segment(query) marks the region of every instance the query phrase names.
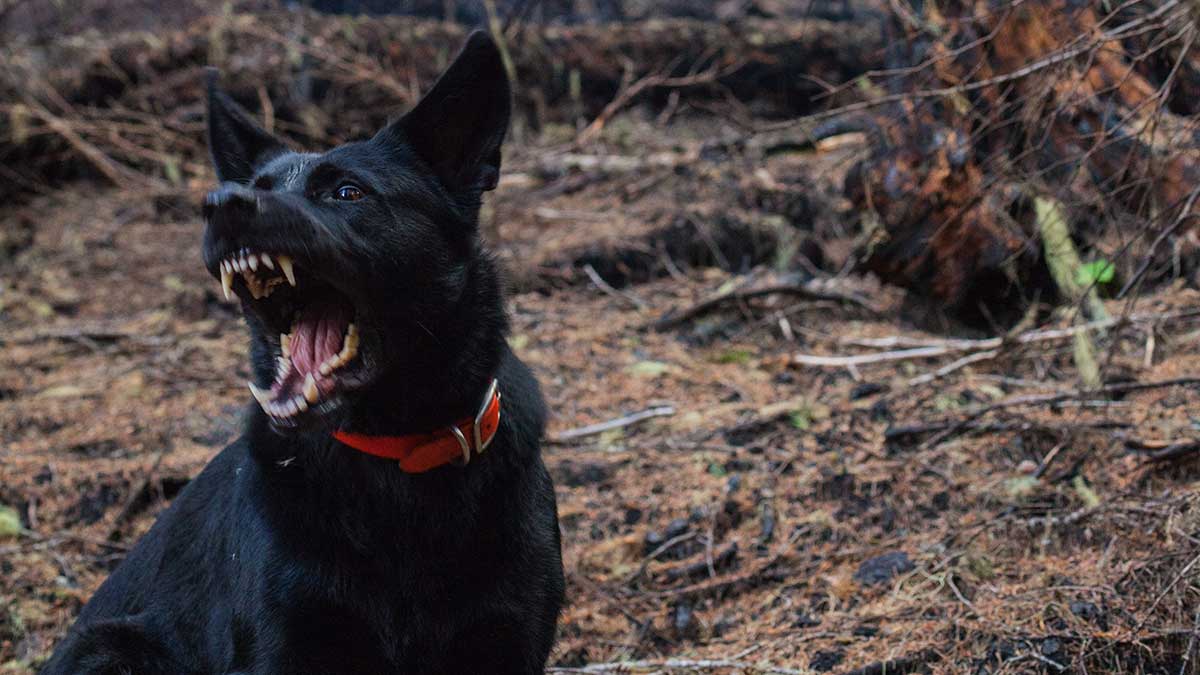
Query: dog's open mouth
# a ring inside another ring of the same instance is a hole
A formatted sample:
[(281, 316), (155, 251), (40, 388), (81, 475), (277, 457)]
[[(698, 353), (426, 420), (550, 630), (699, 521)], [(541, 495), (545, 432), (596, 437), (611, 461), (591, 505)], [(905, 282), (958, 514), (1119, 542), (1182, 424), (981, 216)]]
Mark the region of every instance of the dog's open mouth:
[(360, 340), (353, 303), (332, 285), (296, 266), (289, 255), (262, 253), (244, 249), (220, 261), (221, 284), (227, 299), (234, 292), (243, 298), (268, 330), (278, 335), (276, 373), (267, 390), (249, 382), (250, 390), (264, 411), (279, 426), (295, 426), (305, 417), (327, 414), (339, 405), (342, 393), (357, 382), (354, 373), (362, 363), (359, 354)]

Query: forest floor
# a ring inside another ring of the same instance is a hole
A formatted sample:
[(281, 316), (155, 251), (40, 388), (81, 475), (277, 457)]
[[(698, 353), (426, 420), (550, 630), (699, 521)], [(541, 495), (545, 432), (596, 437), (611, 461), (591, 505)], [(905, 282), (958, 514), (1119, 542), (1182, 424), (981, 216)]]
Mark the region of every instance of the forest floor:
[[(1197, 604), (1192, 570), (1200, 556), (1195, 488), (1200, 444), (1200, 385), (1184, 376), (1200, 372), (1200, 293), (1179, 283), (1109, 307), (1110, 314), (1142, 318), (1111, 329), (1101, 340), (1108, 395), (1079, 393), (1070, 339), (1009, 340), (995, 354), (936, 377), (924, 377), (978, 349), (846, 367), (799, 365), (793, 356), (870, 354), (976, 335), (878, 281), (839, 276), (830, 287), (865, 299), (867, 306), (792, 292), (726, 301), (666, 328), (654, 322), (720, 292), (778, 280), (772, 258), (675, 224), (741, 208), (724, 174), (678, 158), (721, 131), (717, 122), (654, 121), (631, 114), (613, 120), (600, 143), (575, 154), (665, 159), (598, 173), (552, 173), (542, 169), (565, 156), (550, 134), (513, 144), (484, 231), (511, 274), (512, 346), (539, 376), (553, 413), (544, 454), (557, 485), (569, 593), (551, 665), (566, 673), (590, 664), (643, 659), (646, 671), (896, 673), (1189, 672)], [(0, 541), (0, 673), (29, 673), (48, 653), (88, 597), (167, 503), (236, 433), (248, 403), (246, 345), (239, 313), (200, 266), (199, 184), (186, 194), (160, 199), (97, 185), (77, 184), (5, 214), (6, 226), (28, 224), (33, 236), (3, 271), (0, 307), (0, 503), (18, 514), (23, 532)], [(792, 153), (763, 166), (776, 181), (789, 176), (811, 194), (835, 194), (854, 143)], [(835, 264), (850, 247), (848, 206), (831, 196), (821, 244)], [(570, 430), (654, 408), (656, 416), (598, 434), (571, 437)], [(713, 255), (672, 260), (698, 241)], [(1072, 320), (1060, 312), (1038, 327), (1061, 328)]]

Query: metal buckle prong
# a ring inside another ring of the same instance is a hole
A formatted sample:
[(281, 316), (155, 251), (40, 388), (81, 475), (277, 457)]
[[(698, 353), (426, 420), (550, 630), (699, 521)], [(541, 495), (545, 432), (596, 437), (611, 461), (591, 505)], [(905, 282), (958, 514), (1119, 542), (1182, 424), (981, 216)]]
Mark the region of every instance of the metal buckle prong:
[(484, 396), (480, 407), (474, 419), (473, 432), (475, 446), (478, 453), (482, 453), (495, 438), (495, 434), (484, 443), (482, 439), (481, 422), (492, 402), (493, 398), (497, 396), (498, 380), (494, 378)]
[(463, 465), (469, 463), (471, 455), (470, 454), (470, 448), (467, 440), (461, 429), (452, 425), (449, 428), (459, 443), (463, 454)]

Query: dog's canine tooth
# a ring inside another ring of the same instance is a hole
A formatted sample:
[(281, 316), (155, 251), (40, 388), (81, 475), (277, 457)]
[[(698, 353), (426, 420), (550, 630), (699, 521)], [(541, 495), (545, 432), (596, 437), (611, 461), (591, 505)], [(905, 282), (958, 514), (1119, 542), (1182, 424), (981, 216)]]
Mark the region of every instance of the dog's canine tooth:
[(277, 260), (290, 285), (295, 287), (296, 283), (293, 266), (293, 262), (291, 257), (281, 255), (277, 256)]
[(305, 409), (308, 403), (316, 403), (319, 397), (319, 393), (314, 375), (311, 372), (307, 374), (304, 384), (303, 391), (303, 398), (305, 401)]
[(273, 270), (275, 269), (275, 265), (270, 255), (266, 253), (261, 253), (260, 257), (262, 264), (267, 268)]
[(357, 330), (355, 324), (351, 323), (348, 328), (344, 341), (343, 347), (338, 356), (341, 365), (349, 361), (356, 355), (359, 341)]
[(251, 271), (257, 271), (259, 262), (256, 254), (252, 253), (248, 256), (247, 261)]
[(260, 406), (264, 411), (269, 412), (270, 398), (270, 393), (257, 387), (253, 382), (247, 382), (250, 391)]
[(290, 359), (290, 342), (291, 336), (286, 333), (280, 333), (280, 343), (282, 355)]
[(232, 299), (232, 270), (228, 267), (226, 263), (221, 263), (221, 283), (224, 297), (227, 301)]

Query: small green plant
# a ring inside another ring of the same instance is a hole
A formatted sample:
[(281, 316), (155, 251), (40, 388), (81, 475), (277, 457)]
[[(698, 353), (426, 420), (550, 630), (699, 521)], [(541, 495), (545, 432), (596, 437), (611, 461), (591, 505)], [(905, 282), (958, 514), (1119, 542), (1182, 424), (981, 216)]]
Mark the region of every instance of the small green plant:
[(1081, 264), (1077, 271), (1077, 281), (1079, 285), (1084, 287), (1095, 286), (1102, 286), (1112, 282), (1115, 275), (1115, 269), (1112, 263), (1104, 259), (1101, 259)]

